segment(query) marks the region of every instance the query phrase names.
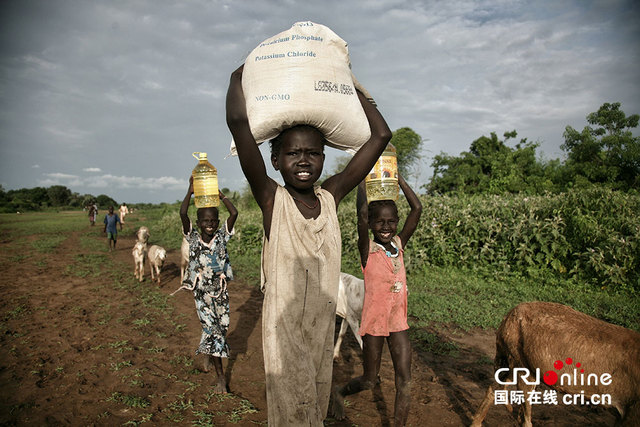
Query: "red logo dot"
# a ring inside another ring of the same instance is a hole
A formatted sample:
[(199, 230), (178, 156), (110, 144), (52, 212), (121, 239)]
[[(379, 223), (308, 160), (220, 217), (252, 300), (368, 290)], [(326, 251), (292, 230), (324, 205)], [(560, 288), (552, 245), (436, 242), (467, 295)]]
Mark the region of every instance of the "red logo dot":
[(579, 367), (577, 368), (581, 367), (581, 363), (579, 361), (577, 364), (576, 362), (576, 367)]
[(560, 360), (556, 360), (554, 363), (554, 368), (557, 370), (559, 370), (563, 368), (563, 362)]
[(569, 357), (568, 359), (567, 357), (565, 361), (567, 365), (571, 365), (573, 362), (572, 358)]
[(553, 371), (548, 371), (544, 373), (543, 378), (544, 383), (551, 386), (555, 384), (557, 382), (558, 378), (557, 374)]

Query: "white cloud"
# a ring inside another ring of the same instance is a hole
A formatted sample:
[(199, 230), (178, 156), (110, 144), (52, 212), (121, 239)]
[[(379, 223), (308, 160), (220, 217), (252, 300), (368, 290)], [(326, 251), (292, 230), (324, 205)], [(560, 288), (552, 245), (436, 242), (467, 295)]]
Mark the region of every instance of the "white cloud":
[(86, 172), (94, 172), (98, 173), (101, 172), (101, 168), (93, 167), (89, 167), (87, 168), (83, 168), (83, 171)]
[(156, 90), (160, 90), (164, 88), (162, 84), (158, 82), (149, 80), (147, 80), (143, 82), (143, 87), (147, 89)]
[(184, 188), (184, 179), (180, 179), (173, 177), (163, 176), (159, 177), (147, 178), (136, 176), (117, 176), (109, 174), (97, 176), (84, 184), (88, 187), (97, 188), (126, 189), (157, 190), (175, 190)]
[(47, 71), (55, 70), (58, 66), (54, 63), (32, 55), (27, 55), (22, 58), (24, 62), (29, 65), (34, 65), (37, 67)]
[[(106, 194), (113, 195), (123, 190), (135, 190), (139, 191), (158, 190), (164, 190), (172, 192), (185, 189), (185, 180), (169, 176), (151, 177), (130, 176), (106, 174), (87, 177), (81, 177), (76, 175), (57, 172), (42, 174), (46, 177), (38, 181), (38, 185), (46, 187), (54, 185), (63, 185), (68, 187), (74, 191), (87, 192), (92, 192), (91, 189), (99, 189)], [(101, 170), (98, 168), (86, 168), (85, 171), (92, 169), (90, 172), (96, 172)]]
[(43, 174), (46, 178), (38, 180), (38, 186), (47, 187), (55, 185), (62, 185), (68, 187), (68, 188), (81, 186), (83, 183), (82, 179), (76, 175), (62, 173), (56, 172), (58, 173), (47, 173)]
[(56, 172), (57, 173), (46, 173), (42, 175), (49, 177), (51, 179), (57, 179), (61, 180), (70, 179), (76, 179), (80, 178), (76, 175), (69, 174)]
[(71, 127), (65, 128), (61, 128), (53, 126), (45, 127), (45, 130), (55, 136), (67, 140), (79, 140), (84, 138), (90, 134), (90, 132)]

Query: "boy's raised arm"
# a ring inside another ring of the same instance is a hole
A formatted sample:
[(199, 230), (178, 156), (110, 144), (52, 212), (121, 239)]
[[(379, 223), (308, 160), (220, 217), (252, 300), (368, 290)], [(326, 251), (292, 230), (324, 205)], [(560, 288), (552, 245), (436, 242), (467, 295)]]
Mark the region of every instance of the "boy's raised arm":
[(400, 174), (398, 177), (399, 184), (407, 200), (410, 207), (410, 211), (404, 224), (403, 228), (398, 235), (402, 243), (403, 247), (405, 247), (409, 239), (417, 228), (422, 211), (422, 205), (418, 197)]
[(343, 171), (326, 180), (322, 187), (334, 194), (336, 204), (357, 185), (362, 181), (372, 168), (384, 150), (391, 138), (392, 134), (386, 122), (381, 114), (376, 107), (371, 104), (361, 92), (357, 91), (358, 96), (369, 123), (371, 134), (370, 138), (358, 151), (347, 165)]
[(234, 139), (242, 170), (247, 179), (258, 204), (263, 210), (275, 193), (276, 183), (268, 177), (262, 156), (250, 129), (246, 108), (246, 104), (242, 86), (243, 65), (232, 73), (226, 99), (226, 117), (228, 126)]

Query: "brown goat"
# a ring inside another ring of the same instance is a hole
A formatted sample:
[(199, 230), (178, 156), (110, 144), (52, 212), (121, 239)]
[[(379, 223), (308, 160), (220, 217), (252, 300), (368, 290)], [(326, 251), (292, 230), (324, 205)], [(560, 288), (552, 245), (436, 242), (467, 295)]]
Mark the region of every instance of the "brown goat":
[[(526, 398), (535, 390), (536, 384), (526, 384), (525, 380), (532, 382), (537, 378), (553, 389), (566, 395), (558, 395), (558, 404), (579, 404), (587, 401), (595, 395), (610, 395), (610, 402), (604, 401), (603, 405), (615, 407), (618, 411), (623, 425), (640, 425), (640, 333), (599, 320), (561, 304), (544, 302), (521, 303), (508, 313), (497, 331), (494, 366), (502, 375), (495, 375), (503, 382), (517, 383), (518, 389), (524, 392), (524, 402), (520, 407), (518, 419), (522, 426), (531, 426), (531, 402)], [(472, 426), (481, 426), (494, 398), (495, 385), (491, 385), (484, 399), (473, 418)], [(528, 378), (518, 373), (516, 381), (513, 377), (513, 368), (527, 368), (531, 374)], [(500, 387), (506, 389), (508, 384)]]

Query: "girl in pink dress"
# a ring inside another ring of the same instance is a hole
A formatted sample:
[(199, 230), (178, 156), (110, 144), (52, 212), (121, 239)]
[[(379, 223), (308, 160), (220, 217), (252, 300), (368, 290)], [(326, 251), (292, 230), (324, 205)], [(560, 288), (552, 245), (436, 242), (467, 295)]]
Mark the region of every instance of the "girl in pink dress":
[[(407, 310), (407, 289), (403, 255), (404, 248), (417, 227), (422, 209), (419, 199), (403, 178), (399, 175), (399, 184), (410, 206), (410, 210), (402, 230), (397, 234), (397, 226), (399, 221), (396, 203), (390, 200), (374, 201), (367, 205), (364, 184), (358, 186), (358, 243), (365, 284), (365, 294), (360, 331), (363, 338), (363, 375), (350, 381), (347, 385), (334, 390), (333, 399), (334, 417), (339, 420), (344, 419), (344, 397), (373, 387), (378, 375), (383, 345), (386, 338), (393, 362), (395, 373), (396, 394), (394, 414), (394, 426), (405, 426), (408, 417), (410, 401), (410, 385), (411, 347), (408, 335)], [(369, 239), (369, 228), (372, 232), (373, 240)]]

